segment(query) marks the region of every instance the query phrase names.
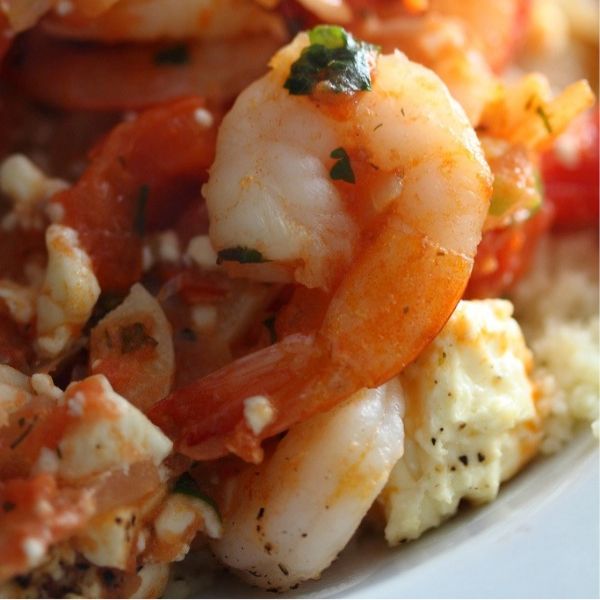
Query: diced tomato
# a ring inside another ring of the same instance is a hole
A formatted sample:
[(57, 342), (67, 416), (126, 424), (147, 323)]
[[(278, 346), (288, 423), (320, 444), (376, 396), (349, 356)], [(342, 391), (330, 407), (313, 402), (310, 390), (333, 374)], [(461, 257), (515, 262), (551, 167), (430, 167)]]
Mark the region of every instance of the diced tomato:
[(554, 208), (554, 228), (559, 229), (573, 229), (591, 227), (598, 227), (599, 215), (599, 112), (597, 108), (576, 120), (565, 134), (573, 145), (568, 151), (573, 153), (572, 163), (562, 158), (558, 149), (561, 139), (556, 142), (553, 148), (543, 155), (541, 167), (546, 199)]
[(208, 168), (213, 161), (216, 132), (216, 127), (207, 128), (195, 118), (195, 111), (205, 106), (200, 98), (190, 98), (148, 110), (133, 121), (120, 123), (92, 153), (90, 165), (76, 185), (54, 197), (54, 201), (61, 203), (64, 209), (63, 223), (74, 228), (79, 232), (82, 243), (91, 257), (96, 275), (104, 291), (126, 291), (142, 274), (141, 245), (143, 235), (147, 232), (172, 226), (192, 202), (199, 201), (201, 184), (206, 180)]
[(3, 311), (0, 305), (0, 364), (7, 364), (19, 370), (27, 372), (33, 360), (34, 355), (30, 340), (9, 315), (2, 314)]
[(89, 493), (81, 489), (59, 490), (53, 476), (43, 474), (27, 479), (16, 479), (0, 482), (0, 580), (25, 572), (44, 555), (48, 546), (68, 537), (84, 524), (93, 511), (93, 502)]
[(474, 268), (465, 293), (465, 298), (485, 298), (501, 296), (507, 291), (526, 273), (530, 266), (538, 244), (543, 234), (550, 226), (552, 219), (552, 208), (544, 204), (537, 213), (525, 222), (504, 228), (491, 230), (485, 233), (476, 253)]
[(11, 29), (5, 14), (1, 9), (0, 12), (0, 63), (3, 58), (11, 43), (12, 39), (14, 35)]

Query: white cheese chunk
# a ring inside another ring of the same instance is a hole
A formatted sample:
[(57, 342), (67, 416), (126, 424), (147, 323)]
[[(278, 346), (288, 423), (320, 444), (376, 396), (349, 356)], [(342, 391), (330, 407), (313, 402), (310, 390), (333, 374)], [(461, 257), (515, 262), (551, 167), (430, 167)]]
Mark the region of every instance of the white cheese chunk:
[(529, 375), (531, 358), (518, 325), (511, 317), (512, 305), (504, 300), (462, 301), (441, 333), (415, 363), (408, 367), (400, 377), (406, 396), (405, 435), (405, 454), (393, 470), (390, 478), (379, 499), (387, 519), (386, 538), (392, 544), (419, 537), (425, 530), (438, 525), (457, 510), (460, 500), (464, 498), (474, 502), (488, 502), (495, 498), (501, 481), (509, 477), (535, 452), (541, 436)]
[(37, 345), (41, 355), (54, 356), (63, 351), (72, 339), (78, 335), (82, 327), (89, 318), (100, 293), (100, 287), (93, 271), (90, 259), (79, 243), (77, 232), (71, 228), (59, 225), (51, 225), (46, 232), (46, 244), (48, 251), (48, 265), (44, 284), (37, 302)]
[[(64, 394), (71, 415), (78, 418), (75, 425), (71, 426), (60, 443), (61, 458), (59, 472), (62, 478), (71, 481), (75, 481), (114, 469), (127, 470), (132, 464), (145, 460), (150, 460), (157, 466), (167, 457), (172, 448), (172, 443), (142, 412), (113, 391), (107, 379), (101, 375), (96, 375), (71, 385)], [(102, 412), (97, 409), (99, 403), (107, 408)]]
[(126, 569), (130, 563), (130, 557), (136, 550), (137, 521), (138, 517), (134, 508), (128, 507), (119, 507), (97, 517), (87, 524), (85, 530), (74, 539), (75, 548), (83, 554), (89, 561), (98, 566)]

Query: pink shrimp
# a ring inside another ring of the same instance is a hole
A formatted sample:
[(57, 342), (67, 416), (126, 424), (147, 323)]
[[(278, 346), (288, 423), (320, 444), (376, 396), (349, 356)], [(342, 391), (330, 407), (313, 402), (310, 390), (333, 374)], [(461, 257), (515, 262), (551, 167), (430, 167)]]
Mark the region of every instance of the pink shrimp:
[[(361, 388), (379, 386), (411, 362), (443, 326), (461, 296), (468, 279), (489, 201), (491, 176), (470, 123), (435, 74), (397, 54), (373, 59), (372, 91), (349, 94), (318, 93), (308, 96), (291, 95), (283, 88), (292, 64), (310, 41), (304, 33), (272, 59), (272, 71), (241, 94), (220, 128), (216, 159), (204, 190), (209, 212), (211, 240), (233, 274), (264, 280), (289, 280), (315, 290), (307, 324), (300, 305), (287, 313), (286, 336), (273, 345), (244, 357), (170, 395), (151, 409), (148, 415), (174, 440), (179, 451), (199, 459), (212, 459), (232, 451), (248, 461), (261, 461), (260, 441), (320, 411), (326, 410)], [(260, 426), (248, 419), (248, 398), (265, 397), (269, 408)], [(353, 175), (344, 181), (333, 181), (331, 153), (343, 159)], [(262, 260), (262, 264), (237, 264), (235, 258), (241, 262)], [(249, 256), (235, 256), (245, 250), (251, 249)]]

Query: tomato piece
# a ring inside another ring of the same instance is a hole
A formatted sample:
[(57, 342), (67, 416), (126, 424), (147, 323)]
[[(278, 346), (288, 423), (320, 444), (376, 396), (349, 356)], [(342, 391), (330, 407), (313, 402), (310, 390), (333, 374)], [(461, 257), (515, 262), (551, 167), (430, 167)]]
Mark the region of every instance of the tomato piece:
[(522, 223), (499, 229), (490, 230), (485, 233), (476, 253), (474, 268), (465, 293), (465, 298), (485, 298), (501, 296), (513, 286), (529, 269), (539, 242), (544, 233), (549, 229), (552, 219), (552, 209), (547, 205), (543, 205), (537, 213)]
[(42, 474), (28, 479), (12, 479), (0, 483), (0, 580), (25, 572), (35, 564), (35, 558), (40, 559), (50, 545), (68, 537), (84, 524), (93, 511), (94, 506), (90, 493), (82, 489), (59, 489), (53, 475)]
[[(590, 227), (598, 227), (599, 215), (599, 112), (597, 108), (576, 120), (565, 134), (563, 139), (559, 138), (553, 147), (542, 156), (541, 169), (546, 199), (554, 207), (554, 228), (559, 229), (574, 229)], [(560, 146), (565, 140), (572, 145), (569, 153), (573, 155), (573, 159), (566, 161), (560, 155)]]
[(1, 62), (11, 43), (14, 35), (7, 18), (4, 12), (0, 9), (0, 62)]
[(91, 163), (77, 184), (54, 197), (53, 201), (62, 204), (64, 211), (62, 222), (78, 231), (83, 245), (90, 256), (101, 287), (104, 291), (126, 291), (142, 274), (141, 242), (145, 233), (172, 226), (189, 205), (200, 198), (200, 187), (207, 177), (207, 169), (213, 161), (216, 133), (216, 126), (208, 127), (195, 117), (196, 110), (204, 108), (204, 101), (198, 98), (190, 98), (148, 110), (132, 121), (119, 124), (91, 154)]
[(9, 315), (2, 314), (2, 306), (0, 306), (0, 364), (7, 364), (23, 372), (27, 372), (34, 359), (34, 354), (31, 342), (29, 338), (19, 327)]

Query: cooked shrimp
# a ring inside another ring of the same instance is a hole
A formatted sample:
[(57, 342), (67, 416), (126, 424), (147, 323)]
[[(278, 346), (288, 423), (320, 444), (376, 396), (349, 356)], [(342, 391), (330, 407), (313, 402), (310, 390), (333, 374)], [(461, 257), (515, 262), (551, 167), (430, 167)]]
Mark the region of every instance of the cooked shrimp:
[(19, 52), (7, 60), (7, 74), (15, 84), (37, 100), (63, 108), (93, 110), (137, 110), (192, 95), (200, 95), (213, 104), (220, 105), (232, 101), (246, 86), (266, 72), (268, 59), (283, 41), (280, 37), (265, 35), (246, 36), (233, 40), (189, 41), (177, 44), (160, 42), (144, 44), (110, 45), (91, 44), (73, 51), (73, 45), (46, 35), (29, 35), (20, 41)]
[[(343, 94), (322, 91), (307, 97), (292, 95), (283, 87), (293, 63), (310, 42), (304, 33), (272, 59), (272, 71), (242, 93), (220, 128), (216, 158), (204, 191), (209, 212), (211, 241), (225, 259), (252, 249), (238, 260), (269, 260), (261, 264), (231, 264), (239, 275), (260, 278), (281, 277), (320, 291), (314, 326), (307, 329), (300, 314), (297, 331), (271, 346), (243, 358), (169, 396), (150, 411), (151, 416), (176, 442), (180, 451), (197, 458), (214, 458), (231, 451), (257, 463), (261, 458), (259, 442), (320, 411), (326, 410), (363, 387), (377, 387), (404, 368), (440, 330), (458, 301), (467, 282), (489, 202), (491, 178), (476, 136), (463, 112), (435, 74), (398, 54), (373, 58), (372, 91)], [(253, 432), (244, 417), (244, 399), (257, 395), (268, 397), (275, 418), (260, 431)], [(333, 182), (331, 153), (341, 153), (356, 182)]]
[[(2, 38), (11, 37), (15, 34), (26, 30), (32, 27), (58, 4), (59, 0), (4, 0), (0, 5), (0, 29), (4, 29)], [(119, 0), (74, 0), (65, 6), (75, 8), (84, 16), (92, 17), (102, 13)], [(4, 39), (0, 39), (0, 58), (2, 53)]]
[(118, 41), (148, 41), (164, 39), (175, 39), (179, 40), (191, 38), (208, 39), (228, 39), (249, 34), (271, 32), (284, 33), (283, 25), (278, 15), (265, 10), (251, 0), (186, 0), (177, 3), (177, 9), (173, 10), (172, 0), (119, 0), (100, 14), (87, 18), (78, 9), (77, 0), (73, 4), (73, 10), (64, 14), (52, 13), (44, 22), (46, 29), (57, 35), (79, 39), (90, 39), (113, 42)]
[(253, 584), (266, 588), (287, 589), (301, 581), (318, 577), (331, 563), (347, 543), (388, 478), (390, 471), (403, 452), (403, 432), (401, 416), (403, 409), (402, 389), (396, 379), (376, 389), (359, 391), (346, 403), (294, 426), (269, 457), (259, 467), (251, 466), (222, 484), (224, 498), (220, 506), (223, 517), (223, 537), (211, 545), (219, 560), (239, 571), (242, 577)]

